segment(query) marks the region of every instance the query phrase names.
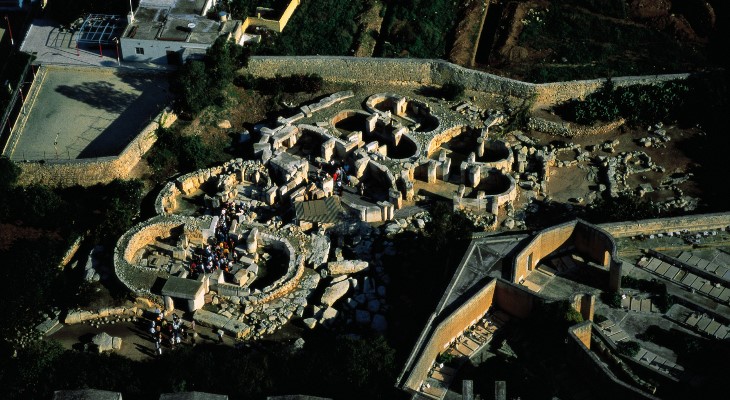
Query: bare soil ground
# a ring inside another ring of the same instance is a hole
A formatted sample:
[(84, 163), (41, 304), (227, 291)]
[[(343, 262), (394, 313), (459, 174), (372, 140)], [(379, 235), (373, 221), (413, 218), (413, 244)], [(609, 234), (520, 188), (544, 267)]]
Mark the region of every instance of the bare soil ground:
[(487, 9), (488, 5), (488, 1), (482, 0), (468, 0), (462, 9), (462, 17), (455, 30), (454, 37), (454, 41), (448, 59), (453, 63), (464, 66), (471, 66), (477, 46), (479, 42), (479, 36)]
[[(576, 143), (584, 149), (588, 146), (601, 144), (606, 141), (619, 140), (614, 153), (609, 153), (599, 150), (594, 151), (592, 155), (614, 156), (621, 152), (642, 151), (649, 155), (654, 163), (665, 168), (665, 172), (661, 173), (652, 171), (639, 174), (632, 174), (626, 182), (628, 187), (635, 189), (641, 184), (649, 183), (656, 189), (664, 178), (674, 173), (683, 173), (692, 171), (695, 162), (685, 154), (683, 142), (702, 133), (697, 129), (681, 129), (675, 126), (664, 127), (671, 139), (664, 148), (646, 148), (638, 144), (639, 139), (651, 135), (645, 129), (628, 127), (603, 135), (586, 136), (569, 139), (538, 132), (531, 132), (530, 135), (544, 145), (556, 140)], [(561, 202), (568, 202), (571, 198), (584, 197), (596, 186), (596, 182), (589, 178), (589, 168), (591, 161), (578, 163), (583, 169), (577, 166), (556, 168), (551, 169), (548, 193), (554, 200)], [(701, 197), (701, 191), (696, 183), (691, 179), (679, 185), (686, 196)], [(664, 201), (675, 196), (674, 192), (666, 191), (656, 191), (645, 195), (653, 201)], [(559, 160), (565, 160), (574, 159), (574, 151), (560, 153)]]
[(62, 239), (58, 232), (35, 228), (3, 223), (4, 224), (0, 224), (0, 250), (6, 250), (10, 249), (15, 241), (22, 240), (36, 240), (42, 238), (49, 240), (61, 241)]
[[(674, 5), (670, 0), (629, 1), (627, 8), (627, 19), (600, 14), (583, 7), (574, 7), (575, 13), (570, 17), (577, 21), (589, 17), (618, 29), (629, 27), (627, 34), (644, 29), (661, 32), (674, 39), (674, 49), (650, 43), (641, 43), (638, 51), (630, 46), (613, 56), (609, 50), (607, 59), (595, 59), (590, 62), (563, 57), (562, 52), (548, 45), (536, 48), (520, 39), (529, 10), (546, 10), (565, 2), (553, 0), (529, 0), (525, 1), (506, 1), (498, 24), (497, 35), (487, 61), (483, 60), (476, 67), (497, 72), (518, 79), (537, 79), (535, 70), (538, 63), (544, 68), (558, 69), (564, 71), (558, 76), (567, 75), (565, 79), (590, 78), (594, 76), (569, 76), (571, 67), (578, 74), (590, 74), (591, 69), (599, 64), (635, 64), (636, 74), (679, 72), (672, 69), (695, 70), (707, 66), (708, 51), (707, 46), (708, 39), (715, 30), (715, 14), (713, 8), (704, 0), (692, 0)], [(588, 47), (598, 47), (607, 43), (595, 43), (588, 30), (586, 37), (567, 37), (557, 32), (542, 33), (541, 42), (571, 43), (576, 53)], [(675, 65), (667, 67), (660, 61), (652, 68), (651, 59), (658, 58), (662, 51), (682, 54), (681, 58), (671, 57)], [(609, 44), (617, 49), (622, 49), (623, 42)], [(618, 75), (628, 75), (624, 72), (619, 68)], [(629, 42), (642, 42), (633, 38)], [(600, 53), (592, 56), (601, 58)], [(549, 35), (558, 35), (551, 39)], [(600, 42), (605, 39), (595, 39)]]
[[(115, 353), (129, 358), (136, 361), (142, 360), (155, 356), (155, 345), (151, 336), (147, 331), (148, 321), (139, 318), (136, 322), (120, 322), (113, 324), (106, 324), (95, 327), (85, 323), (70, 325), (65, 325), (59, 330), (48, 337), (57, 341), (66, 349), (83, 349), (83, 344), (90, 342), (92, 337), (98, 333), (105, 332), (114, 337), (119, 337), (123, 340), (121, 349)], [(208, 327), (197, 326), (195, 331), (199, 334), (194, 345), (218, 343), (217, 335)], [(231, 337), (224, 337), (224, 342), (220, 345), (232, 346), (237, 342)], [(181, 348), (194, 346), (189, 337), (176, 347)], [(165, 342), (163, 346), (163, 354), (174, 350)], [(190, 324), (186, 321), (186, 326)]]
[(380, 1), (372, 1), (372, 7), (363, 11), (358, 17), (358, 23), (360, 27), (359, 41), (359, 45), (356, 50), (354, 55), (357, 57), (371, 57), (375, 48), (377, 42), (377, 38), (380, 33), (383, 20), (381, 15), (385, 5)]

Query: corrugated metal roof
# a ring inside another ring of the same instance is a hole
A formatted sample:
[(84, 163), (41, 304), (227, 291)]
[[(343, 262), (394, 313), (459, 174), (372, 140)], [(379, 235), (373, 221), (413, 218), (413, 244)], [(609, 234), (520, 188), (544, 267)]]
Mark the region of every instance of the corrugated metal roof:
[(333, 196), (322, 199), (295, 203), (294, 206), (297, 220), (304, 221), (322, 223), (335, 223), (341, 218), (344, 212), (338, 197)]

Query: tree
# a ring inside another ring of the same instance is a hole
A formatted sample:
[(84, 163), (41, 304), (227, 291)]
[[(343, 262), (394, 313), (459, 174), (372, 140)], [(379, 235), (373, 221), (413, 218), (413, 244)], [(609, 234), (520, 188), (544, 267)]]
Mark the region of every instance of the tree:
[(617, 343), (617, 351), (622, 355), (632, 358), (637, 355), (641, 348), (637, 342), (633, 341), (625, 341)]
[(615, 197), (603, 197), (598, 199), (585, 209), (584, 218), (592, 223), (598, 223), (633, 220), (656, 218), (660, 215), (660, 211), (655, 204), (649, 201), (642, 201), (637, 195), (628, 192), (624, 192)]
[(188, 60), (176, 75), (172, 86), (181, 102), (184, 109), (194, 114), (196, 114), (213, 102), (212, 92), (210, 89), (206, 71), (205, 63), (195, 60)]
[(454, 242), (469, 239), (470, 235), (475, 229), (473, 222), (466, 215), (461, 212), (454, 212), (449, 204), (443, 202), (439, 202), (434, 204), (431, 210), (432, 219), (426, 226), (426, 233), (432, 239), (436, 251), (439, 252), (448, 248), (451, 248)]
[(122, 180), (116, 179), (104, 187), (106, 193), (102, 198), (102, 202), (105, 206), (102, 212), (102, 218), (96, 229), (96, 235), (99, 240), (107, 242), (114, 242), (133, 225), (135, 219), (139, 213), (144, 185), (141, 180)]
[(20, 175), (20, 168), (12, 161), (8, 157), (0, 156), (0, 194), (6, 193), (7, 191), (15, 186)]
[(174, 77), (172, 86), (183, 109), (193, 114), (197, 114), (205, 108), (216, 103), (220, 104), (225, 97), (223, 90), (232, 83), (239, 69), (247, 66), (251, 51), (231, 42), (221, 35), (207, 51), (204, 61), (194, 60), (188, 60), (178, 71)]
[(440, 93), (443, 98), (450, 101), (457, 100), (463, 96), (465, 88), (461, 83), (457, 82), (448, 82), (442, 85)]

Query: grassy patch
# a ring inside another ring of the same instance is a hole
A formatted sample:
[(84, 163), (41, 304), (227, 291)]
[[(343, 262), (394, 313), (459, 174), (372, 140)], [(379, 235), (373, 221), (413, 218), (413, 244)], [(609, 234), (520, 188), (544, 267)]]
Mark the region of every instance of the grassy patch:
[(449, 39), (457, 23), (458, 10), (461, 4), (452, 0), (405, 0), (401, 1), (389, 1), (388, 8), (382, 31), (386, 36), (381, 55), (385, 57), (441, 58), (447, 56)]
[(683, 44), (668, 34), (625, 20), (626, 12), (624, 2), (614, 1), (603, 2), (593, 1), (562, 0), (552, 2), (549, 8), (531, 10), (522, 22), (524, 27), (519, 39), (519, 45), (547, 54), (541, 62), (527, 67), (526, 75), (528, 79), (539, 82), (592, 78), (604, 76), (682, 72), (698, 65), (706, 65), (708, 61), (702, 51), (702, 46)]
[(266, 35), (256, 50), (256, 54), (273, 55), (350, 55), (358, 28), (355, 20), (362, 8), (362, 0), (309, 0), (302, 2), (281, 34), (271, 32)]

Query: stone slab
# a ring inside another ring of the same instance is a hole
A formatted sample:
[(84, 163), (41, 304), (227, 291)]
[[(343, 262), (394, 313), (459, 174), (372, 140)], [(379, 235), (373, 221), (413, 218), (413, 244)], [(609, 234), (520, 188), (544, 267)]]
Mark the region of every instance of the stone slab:
[(700, 288), (704, 286), (707, 282), (705, 279), (699, 278), (698, 277), (690, 286), (691, 288), (695, 290), (700, 290)]
[(699, 321), (698, 321), (696, 326), (700, 331), (704, 331), (707, 327), (712, 321), (712, 319), (706, 316), (702, 316)]
[(703, 331), (710, 335), (714, 335), (721, 325), (719, 322), (713, 320), (710, 323)]
[(645, 268), (650, 270), (652, 271), (656, 271), (658, 267), (662, 264), (662, 261), (656, 258), (652, 258), (646, 266)]
[(674, 266), (670, 266), (668, 270), (663, 274), (662, 275), (670, 279), (674, 279), (675, 276), (680, 272), (679, 268), (678, 268)]
[(230, 319), (222, 315), (211, 312), (206, 310), (200, 309), (195, 312), (193, 318), (195, 322), (203, 326), (219, 328), (223, 328), (228, 323)]
[(670, 266), (669, 264), (662, 262), (657, 268), (655, 272), (660, 275), (662, 275), (666, 273)]
[(690, 286), (697, 280), (698, 276), (691, 273), (688, 273), (682, 280), (681, 282), (686, 285)]
[(710, 296), (717, 298), (719, 298), (720, 294), (723, 292), (724, 288), (725, 287), (719, 286), (721, 287), (713, 287), (709, 293)]
[(686, 252), (682, 252), (677, 258), (679, 260), (683, 262), (686, 262), (692, 257), (691, 253)]
[(709, 294), (714, 287), (709, 281), (706, 281), (699, 290), (703, 293), (708, 294)]

